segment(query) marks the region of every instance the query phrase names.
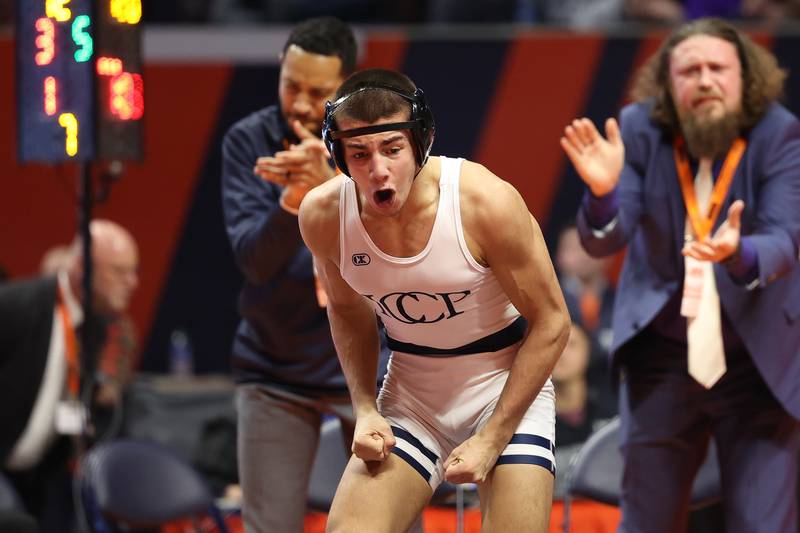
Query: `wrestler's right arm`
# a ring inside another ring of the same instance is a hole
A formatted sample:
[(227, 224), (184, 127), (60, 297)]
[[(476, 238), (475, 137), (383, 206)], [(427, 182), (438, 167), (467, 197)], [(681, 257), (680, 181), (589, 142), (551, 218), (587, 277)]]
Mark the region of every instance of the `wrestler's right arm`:
[(385, 460), (395, 442), (389, 424), (378, 412), (376, 402), (375, 378), (380, 344), (376, 319), (372, 306), (366, 298), (356, 292), (342, 279), (339, 268), (339, 196), (340, 176), (310, 191), (304, 199), (300, 207), (299, 220), (302, 237), (313, 254), (318, 275), (328, 297), (327, 310), (333, 339), (347, 382), (357, 420), (353, 442), (353, 451), (356, 456), (366, 461)]

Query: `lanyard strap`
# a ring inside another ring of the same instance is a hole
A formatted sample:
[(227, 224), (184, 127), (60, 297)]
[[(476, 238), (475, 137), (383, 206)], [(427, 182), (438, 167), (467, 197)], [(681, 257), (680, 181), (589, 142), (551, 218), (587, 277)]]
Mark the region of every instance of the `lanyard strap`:
[(742, 138), (736, 138), (729, 150), (711, 194), (706, 215), (700, 213), (695, 192), (694, 181), (690, 168), (684, 141), (681, 137), (676, 137), (673, 146), (674, 157), (686, 209), (697, 240), (703, 240), (710, 234), (732, 182), (736, 169), (748, 143)]
[(67, 364), (67, 380), (68, 390), (72, 398), (78, 398), (80, 385), (80, 370), (78, 358), (78, 352), (77, 339), (71, 320), (65, 299), (59, 290), (58, 312), (60, 316), (64, 334), (65, 346), (65, 353)]

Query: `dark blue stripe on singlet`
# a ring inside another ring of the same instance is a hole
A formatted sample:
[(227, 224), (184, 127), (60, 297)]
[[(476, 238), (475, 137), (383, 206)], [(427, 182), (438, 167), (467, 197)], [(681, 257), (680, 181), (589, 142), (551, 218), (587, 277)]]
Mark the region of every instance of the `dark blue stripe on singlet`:
[(526, 444), (540, 446), (552, 452), (554, 451), (554, 445), (549, 439), (533, 434), (514, 434), (509, 444)]
[(387, 344), (390, 350), (409, 354), (429, 356), (454, 356), (497, 351), (517, 343), (524, 337), (527, 327), (527, 321), (521, 316), (504, 328), (487, 336), (460, 347), (452, 348), (439, 348), (419, 345), (411, 343), (402, 342), (387, 336)]
[(555, 471), (552, 461), (543, 457), (531, 455), (501, 455), (497, 460), (496, 465), (511, 464), (530, 464), (544, 467), (554, 475)]
[(406, 430), (396, 426), (391, 426), (392, 431), (395, 436), (401, 438), (419, 450), (424, 455), (435, 465), (438, 460), (438, 456), (433, 452), (424, 446), (419, 440)]
[(409, 464), (413, 468), (424, 478), (426, 482), (429, 482), (432, 475), (432, 473), (427, 470), (414, 458), (409, 454), (403, 450), (396, 447), (394, 447), (391, 452), (399, 457)]

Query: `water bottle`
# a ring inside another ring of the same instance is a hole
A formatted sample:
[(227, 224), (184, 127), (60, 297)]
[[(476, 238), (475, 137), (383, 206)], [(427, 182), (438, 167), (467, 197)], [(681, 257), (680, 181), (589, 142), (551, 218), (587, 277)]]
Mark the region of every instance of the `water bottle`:
[(190, 340), (186, 332), (181, 329), (175, 329), (170, 336), (169, 365), (170, 374), (176, 377), (187, 377), (193, 375), (193, 353)]

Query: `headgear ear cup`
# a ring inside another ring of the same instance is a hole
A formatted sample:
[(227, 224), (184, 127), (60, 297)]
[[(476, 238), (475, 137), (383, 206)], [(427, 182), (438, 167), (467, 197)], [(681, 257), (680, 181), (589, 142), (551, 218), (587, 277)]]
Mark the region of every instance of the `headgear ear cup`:
[(349, 95), (347, 95), (335, 102), (327, 101), (325, 107), (325, 114), (322, 133), (323, 140), (334, 162), (340, 171), (349, 176), (349, 172), (345, 160), (343, 148), (341, 146), (341, 141), (333, 139), (332, 134), (336, 129), (335, 121), (333, 116), (336, 109)]
[(435, 136), (435, 124), (433, 115), (421, 89), (417, 88), (411, 96), (391, 86), (377, 85), (368, 85), (357, 89), (333, 102), (327, 101), (325, 108), (325, 115), (322, 134), (324, 142), (338, 168), (346, 175), (350, 175), (346, 163), (344, 151), (340, 140), (334, 138), (334, 133), (338, 131), (335, 122), (334, 115), (339, 106), (355, 94), (368, 90), (386, 90), (398, 95), (410, 102), (411, 106), (411, 114), (409, 122), (415, 123), (409, 128), (407, 124), (403, 127), (410, 129), (415, 156), (418, 165), (421, 169), (427, 160)]
[(422, 90), (417, 88), (413, 96), (412, 111), (411, 120), (419, 120), (419, 127), (412, 129), (412, 135), (415, 139), (418, 165), (422, 168), (427, 160), (432, 146), (435, 134), (435, 122)]

